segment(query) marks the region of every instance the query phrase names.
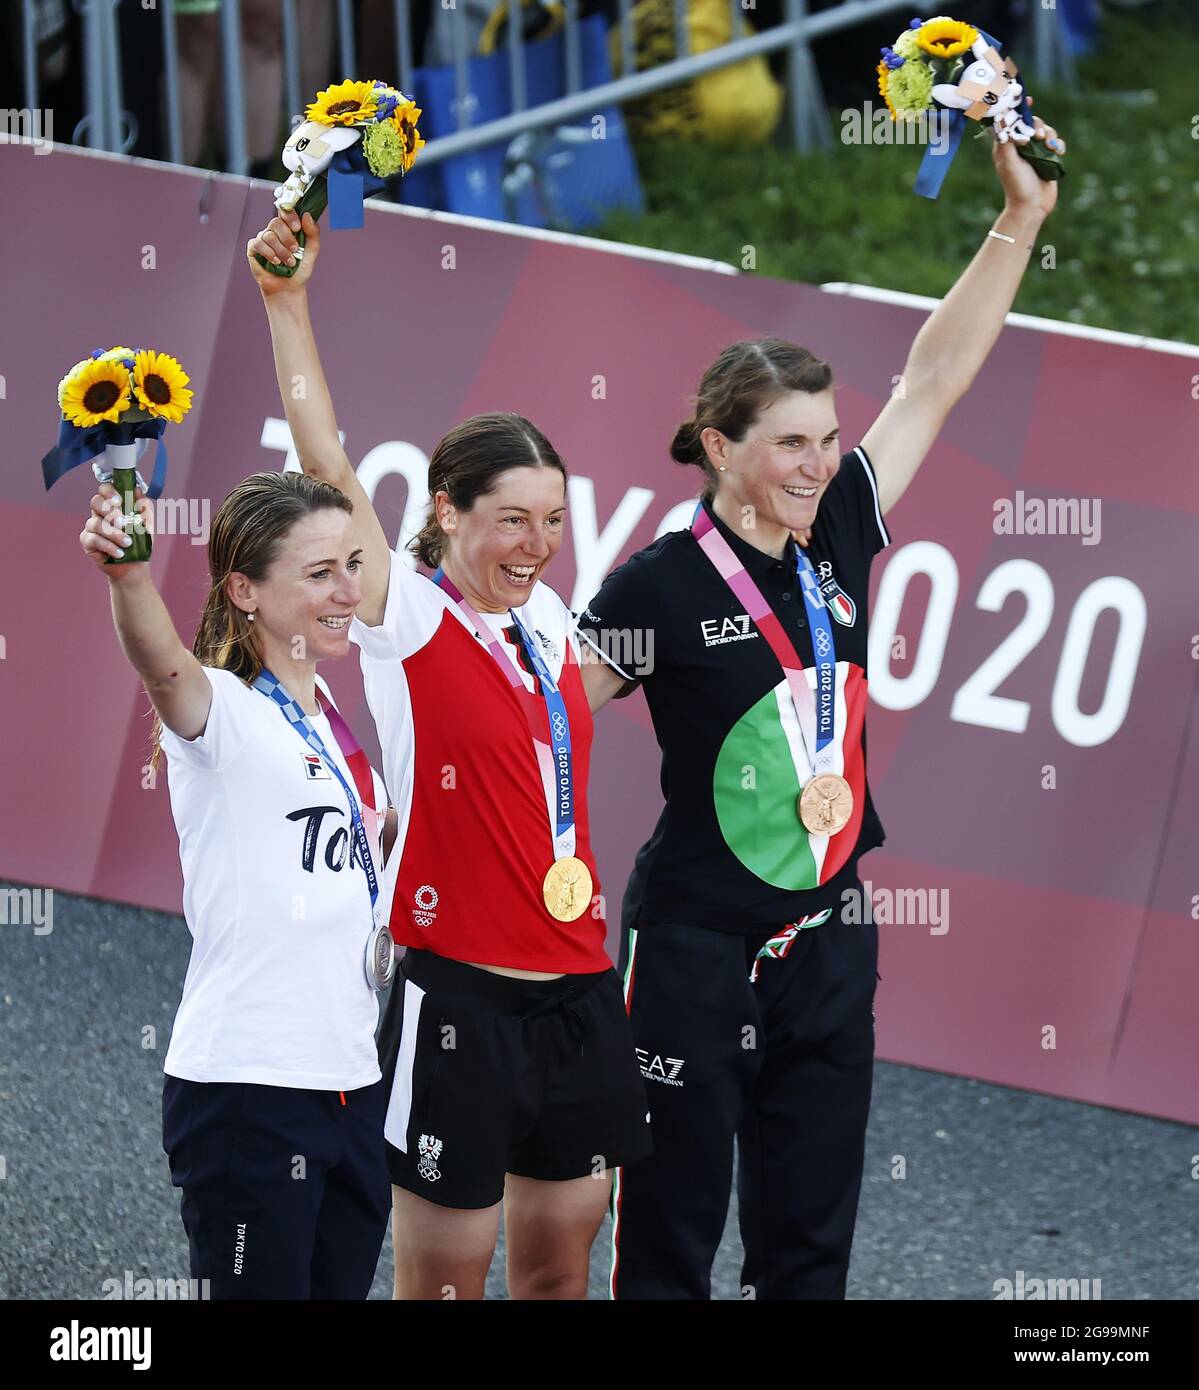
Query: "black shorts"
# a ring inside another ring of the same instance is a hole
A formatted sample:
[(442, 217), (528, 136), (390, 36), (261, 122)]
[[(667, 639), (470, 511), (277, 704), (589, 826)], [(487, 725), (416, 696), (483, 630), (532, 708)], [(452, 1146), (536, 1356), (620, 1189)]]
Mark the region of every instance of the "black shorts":
[(392, 988), (379, 1037), (380, 1064), (389, 1097), (385, 1127), (387, 1162), (393, 1183), (443, 1206), (464, 1209), (488, 1208), (503, 1199), (505, 1173), (551, 1181), (575, 1179), (637, 1161), (652, 1151), (645, 1087), (636, 1059), (620, 983), (614, 970), (537, 982), (500, 975), (409, 947)]

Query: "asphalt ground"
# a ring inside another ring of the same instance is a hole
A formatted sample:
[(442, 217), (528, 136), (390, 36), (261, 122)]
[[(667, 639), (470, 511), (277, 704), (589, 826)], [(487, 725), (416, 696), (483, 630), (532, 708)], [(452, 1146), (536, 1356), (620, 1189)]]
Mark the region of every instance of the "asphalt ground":
[[(1199, 1133), (1187, 1126), (879, 1062), (848, 1295), (851, 1299), (994, 1299), (997, 1279), (1100, 1280), (1103, 1300), (1199, 1298)], [(183, 918), (56, 893), (52, 932), (38, 936), (31, 925), (0, 928), (0, 1298), (102, 1298), (106, 1280), (187, 1278), (187, 1244), (161, 1144), (161, 1069), (189, 955), (190, 939)], [(738, 1299), (740, 1254), (733, 1195), (727, 1231), (713, 1271), (713, 1298)], [(591, 1297), (605, 1297), (607, 1223), (593, 1247)], [(382, 1250), (371, 1297), (391, 1297), (391, 1235)], [(488, 1297), (506, 1297), (502, 1242), (489, 1276)]]

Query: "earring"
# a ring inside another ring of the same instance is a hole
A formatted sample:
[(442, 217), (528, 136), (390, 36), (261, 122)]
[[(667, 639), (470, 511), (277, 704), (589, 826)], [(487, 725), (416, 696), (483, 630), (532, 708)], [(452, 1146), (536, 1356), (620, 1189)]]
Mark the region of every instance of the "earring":
[(719, 465), (718, 467), (721, 472), (727, 471), (727, 470), (725, 465)]
[(255, 615), (254, 611), (246, 611), (246, 618), (247, 622), (252, 623), (255, 621)]

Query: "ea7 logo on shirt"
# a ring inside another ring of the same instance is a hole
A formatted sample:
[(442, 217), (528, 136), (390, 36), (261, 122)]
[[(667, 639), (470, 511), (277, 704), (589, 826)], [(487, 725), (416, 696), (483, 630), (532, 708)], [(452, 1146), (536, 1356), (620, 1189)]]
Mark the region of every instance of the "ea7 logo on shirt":
[(645, 1049), (637, 1048), (635, 1050), (642, 1076), (646, 1079), (680, 1087), (686, 1084), (677, 1078), (686, 1059), (664, 1058), (657, 1054), (651, 1056)]
[(751, 627), (751, 620), (748, 614), (739, 614), (734, 616), (717, 619), (701, 620), (701, 631), (706, 647), (755, 638), (759, 635), (756, 628)]
[(331, 780), (331, 774), (325, 766), (320, 755), (315, 753), (302, 754), (307, 780)]
[(844, 591), (833, 576), (831, 562), (821, 561), (818, 567), (818, 579), (820, 590), (825, 600), (826, 605), (836, 621), (845, 626), (853, 626), (856, 620), (856, 604)]

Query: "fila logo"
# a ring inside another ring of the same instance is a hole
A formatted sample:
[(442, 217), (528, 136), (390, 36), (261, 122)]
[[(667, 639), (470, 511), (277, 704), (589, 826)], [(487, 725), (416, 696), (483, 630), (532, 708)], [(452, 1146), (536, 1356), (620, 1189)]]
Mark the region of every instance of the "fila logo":
[(748, 614), (739, 614), (734, 616), (717, 619), (701, 620), (701, 631), (706, 647), (755, 638), (759, 635), (756, 628), (751, 628), (751, 620)]
[(645, 1049), (637, 1048), (635, 1050), (642, 1076), (646, 1079), (680, 1087), (686, 1084), (677, 1078), (686, 1059), (664, 1058), (656, 1053), (651, 1057)]
[(331, 780), (331, 774), (325, 766), (320, 755), (315, 753), (302, 754), (307, 780)]

